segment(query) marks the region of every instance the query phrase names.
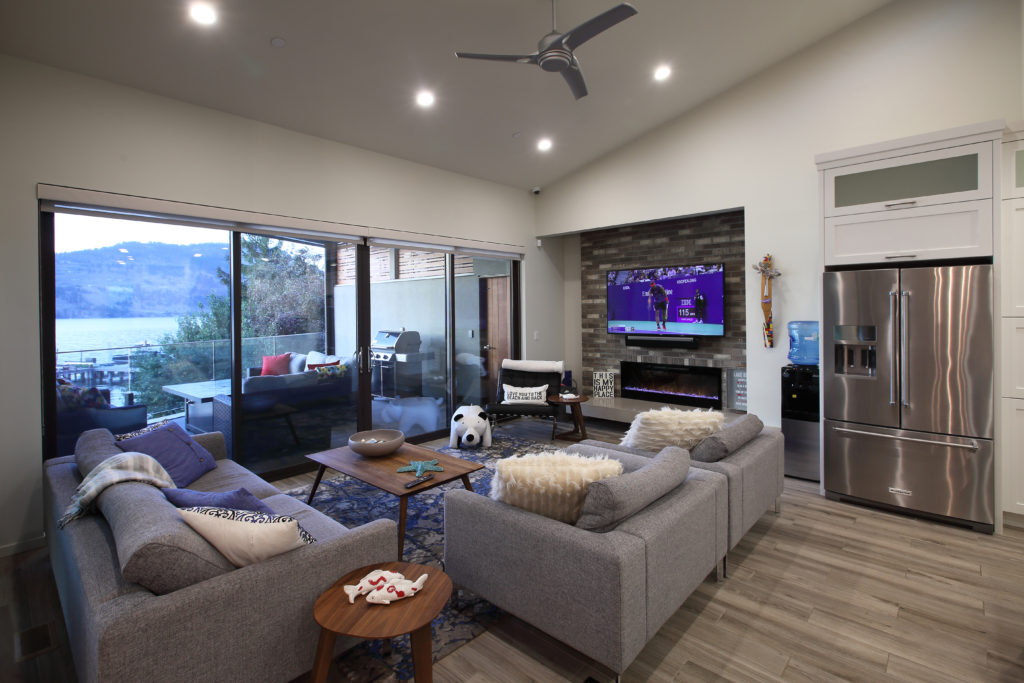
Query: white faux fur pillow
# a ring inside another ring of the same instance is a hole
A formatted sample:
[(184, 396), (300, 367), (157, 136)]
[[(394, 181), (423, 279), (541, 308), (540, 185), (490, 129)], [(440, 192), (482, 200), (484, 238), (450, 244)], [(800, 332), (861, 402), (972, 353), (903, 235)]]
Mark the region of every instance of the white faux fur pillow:
[(706, 437), (720, 430), (724, 422), (724, 414), (720, 412), (696, 410), (681, 410), (668, 407), (663, 407), (638, 414), (620, 443), (625, 446), (653, 452), (659, 451), (666, 446), (675, 446), (690, 449)]
[(604, 457), (585, 457), (581, 455), (556, 451), (551, 453), (531, 454), (499, 460), (496, 465), (489, 495), (492, 499), (522, 508), (538, 514), (574, 525), (579, 518), (582, 505), (587, 493), (589, 483), (622, 474), (622, 462)]

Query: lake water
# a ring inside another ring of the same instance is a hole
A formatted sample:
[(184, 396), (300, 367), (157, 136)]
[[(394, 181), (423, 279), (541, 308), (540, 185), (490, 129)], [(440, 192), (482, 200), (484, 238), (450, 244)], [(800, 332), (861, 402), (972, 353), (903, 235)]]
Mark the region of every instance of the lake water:
[(60, 360), (79, 360), (79, 355), (66, 352), (88, 351), (81, 357), (95, 357), (100, 362), (108, 361), (115, 354), (127, 353), (125, 349), (106, 351), (94, 351), (98, 349), (113, 349), (150, 344), (158, 344), (164, 335), (177, 331), (177, 317), (147, 317), (145, 318), (108, 318), (56, 319), (56, 345)]

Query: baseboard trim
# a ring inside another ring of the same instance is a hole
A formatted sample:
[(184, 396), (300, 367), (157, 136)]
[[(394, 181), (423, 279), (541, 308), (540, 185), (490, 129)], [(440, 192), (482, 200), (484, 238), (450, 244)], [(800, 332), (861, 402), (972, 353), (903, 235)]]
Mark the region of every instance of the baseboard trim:
[(45, 546), (46, 542), (45, 534), (31, 539), (0, 546), (0, 557), (6, 557), (30, 550), (38, 549)]

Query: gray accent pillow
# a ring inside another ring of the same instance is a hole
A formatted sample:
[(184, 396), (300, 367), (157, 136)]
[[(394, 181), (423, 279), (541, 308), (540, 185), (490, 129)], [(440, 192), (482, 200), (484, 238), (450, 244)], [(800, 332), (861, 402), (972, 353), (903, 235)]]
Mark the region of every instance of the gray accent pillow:
[(747, 414), (730, 423), (714, 434), (705, 438), (691, 450), (690, 455), (694, 461), (703, 462), (716, 462), (726, 457), (740, 448), (761, 433), (764, 427), (763, 423), (756, 415)]
[(233, 570), (234, 566), (201, 536), (191, 529), (180, 516), (176, 507), (167, 500), (159, 488), (139, 482), (122, 482), (108, 487), (98, 498), (98, 506), (111, 528), (123, 577), (127, 581), (138, 584), (158, 595), (171, 592)]
[(293, 374), (305, 372), (307, 360), (307, 355), (294, 352), (292, 352), (289, 361), (289, 373)]
[(611, 531), (623, 520), (639, 511), (683, 483), (688, 473), (690, 465), (690, 455), (685, 449), (670, 446), (663, 449), (643, 467), (632, 472), (590, 483), (576, 527), (597, 532)]

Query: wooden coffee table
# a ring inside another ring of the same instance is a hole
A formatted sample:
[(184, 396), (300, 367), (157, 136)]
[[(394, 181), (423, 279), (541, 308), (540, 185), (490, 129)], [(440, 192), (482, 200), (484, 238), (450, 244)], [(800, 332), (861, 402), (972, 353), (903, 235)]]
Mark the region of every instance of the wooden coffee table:
[[(393, 453), (383, 457), (365, 457), (355, 453), (347, 446), (311, 454), (305, 456), (320, 465), (306, 504), (311, 502), (326, 469), (330, 468), (399, 497), (398, 542), (398, 560), (403, 557), (408, 497), (460, 478), (467, 490), (473, 491), (468, 474), (483, 468), (482, 464), (471, 462), (423, 447), (406, 443)], [(408, 465), (412, 460), (420, 461), (437, 459), (445, 471), (433, 472), (434, 478), (407, 490), (404, 485), (416, 478), (414, 472), (397, 472), (397, 468)]]
[[(452, 594), (452, 581), (440, 568), (398, 561), (366, 566), (348, 573), (324, 592), (315, 603), (314, 616), (321, 629), (312, 674), (313, 683), (322, 683), (326, 679), (337, 635), (343, 635), (366, 639), (388, 639), (409, 632), (416, 683), (431, 683), (432, 676), (431, 622), (439, 613)], [(424, 574), (430, 575), (422, 589), (416, 595), (385, 605), (370, 604), (360, 595), (351, 605), (343, 589), (343, 585), (353, 585), (375, 568), (402, 573), (406, 578), (414, 581)]]
[(579, 441), (587, 438), (586, 428), (581, 408), (581, 404), (589, 400), (589, 396), (581, 395), (575, 398), (565, 398), (556, 394), (547, 396), (547, 402), (564, 405), (569, 405), (574, 423), (574, 430), (556, 434), (554, 438)]

